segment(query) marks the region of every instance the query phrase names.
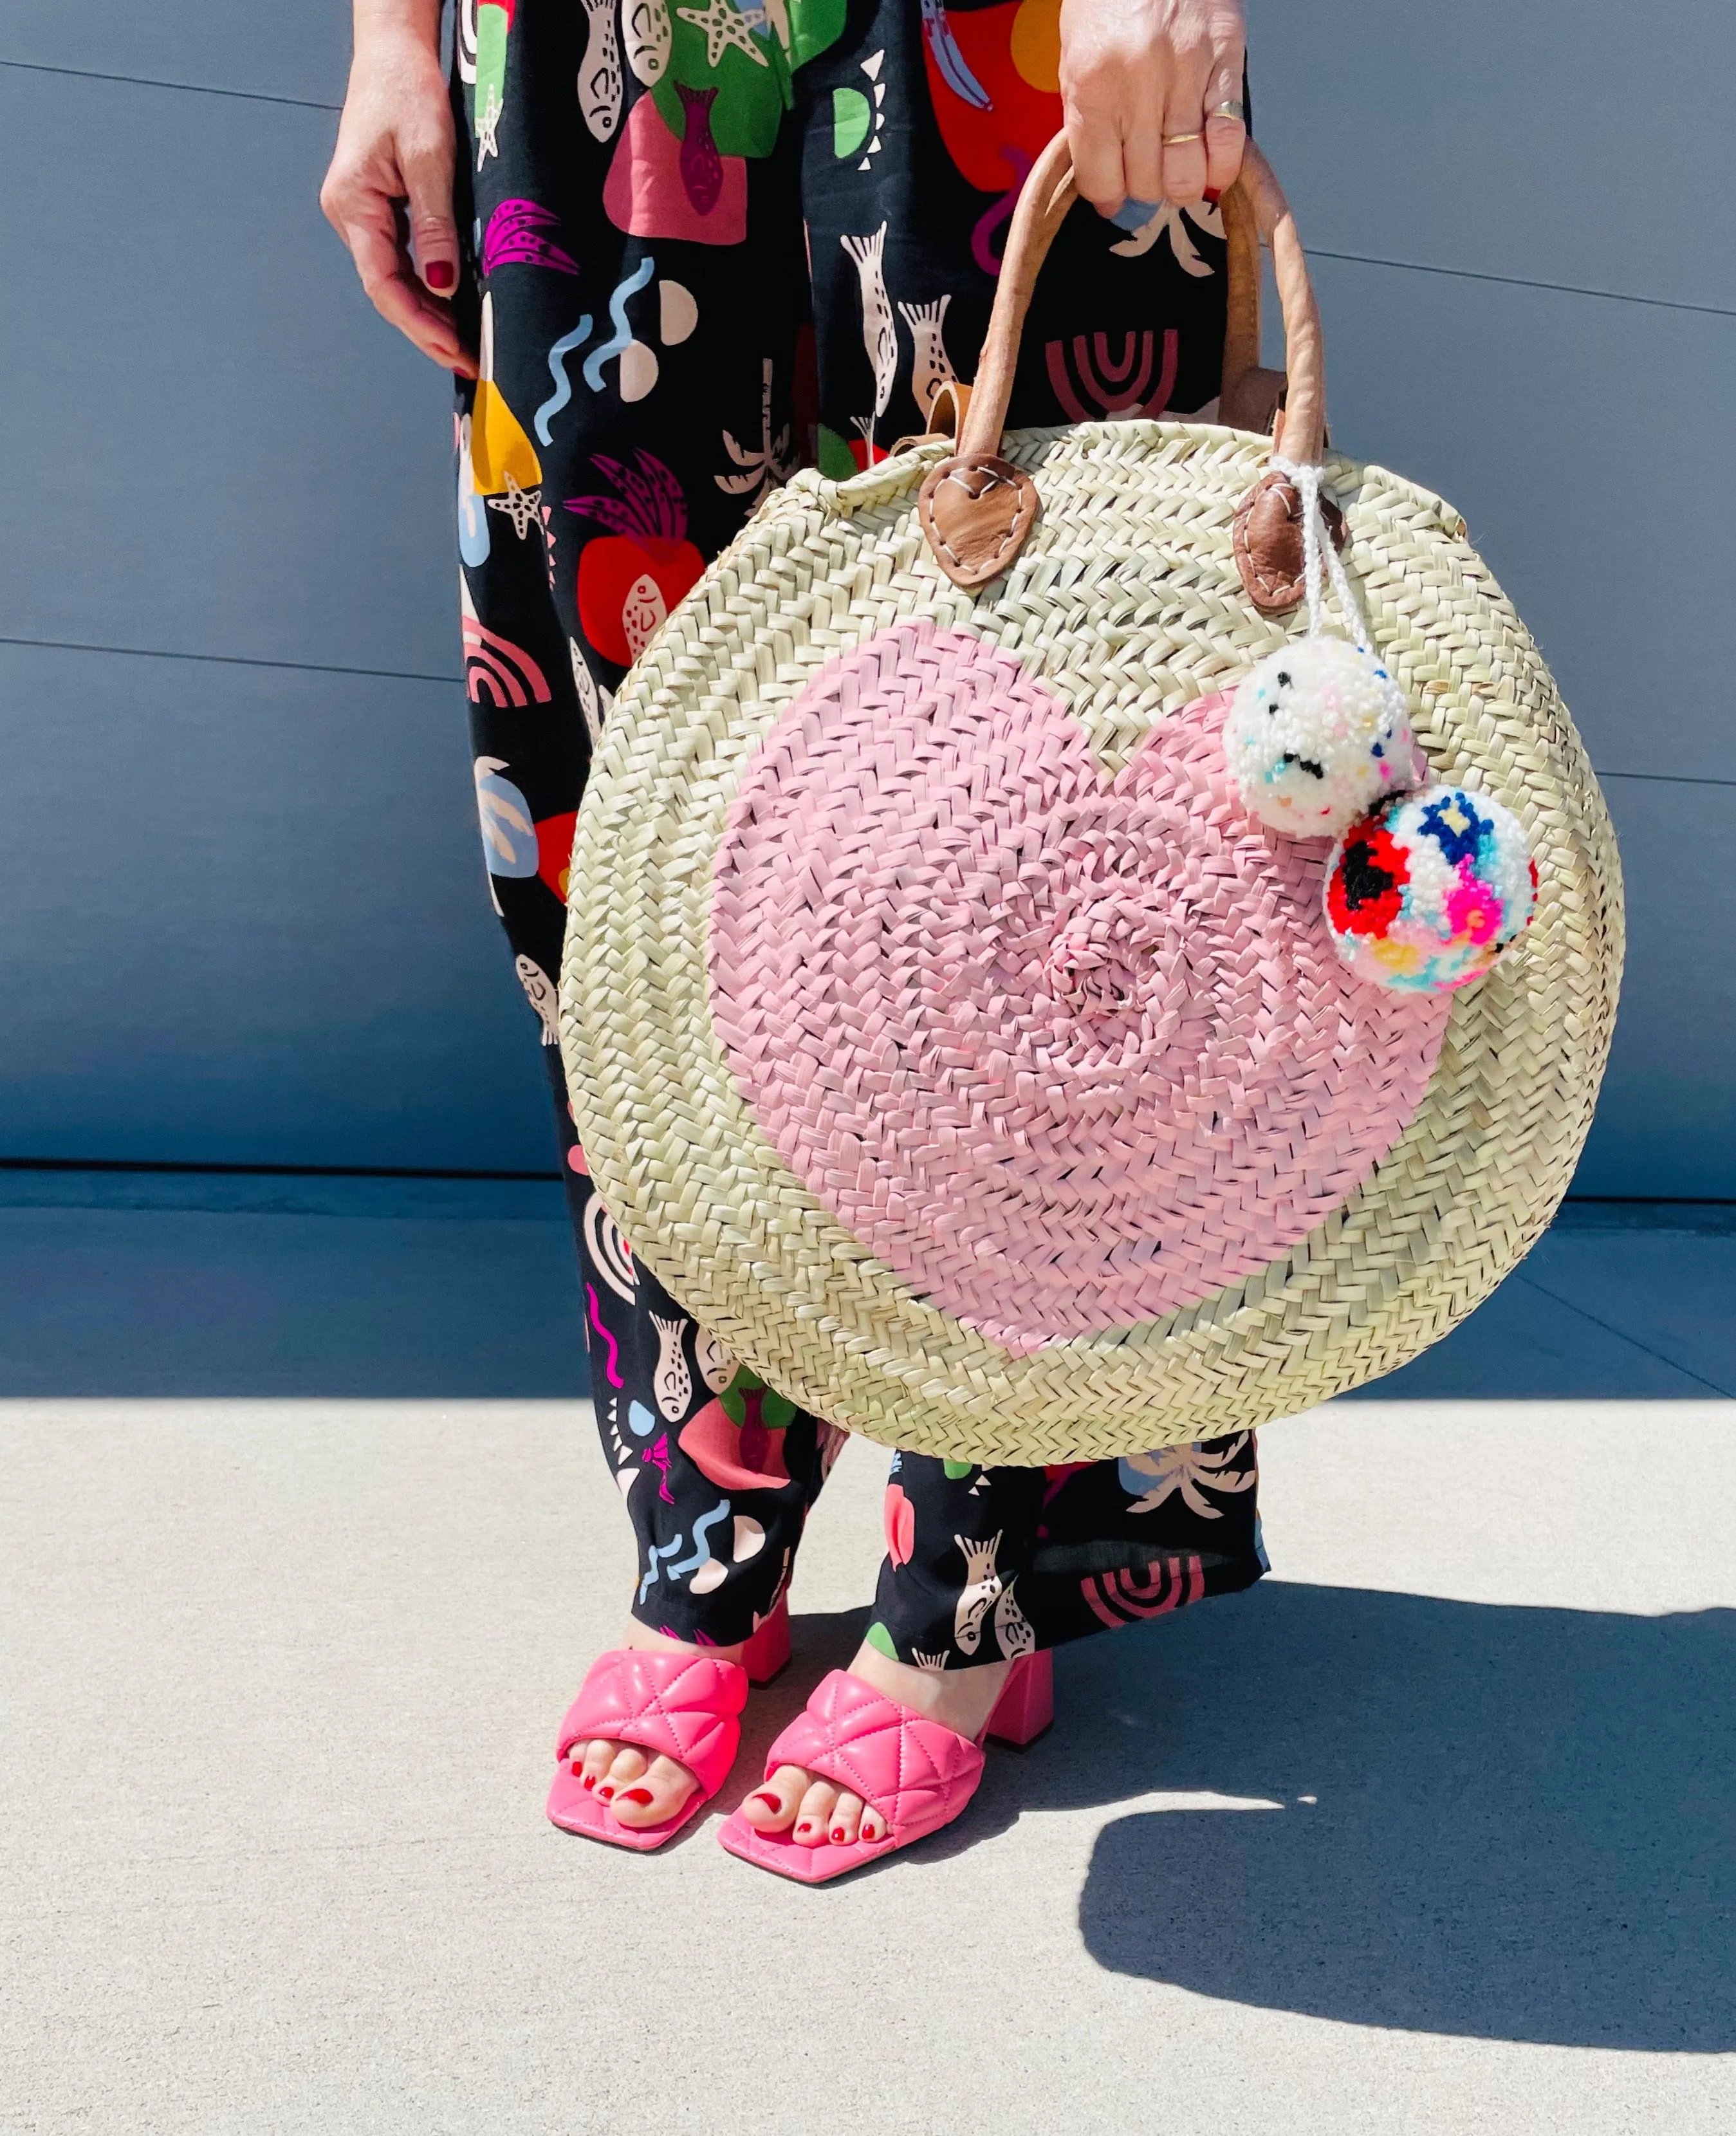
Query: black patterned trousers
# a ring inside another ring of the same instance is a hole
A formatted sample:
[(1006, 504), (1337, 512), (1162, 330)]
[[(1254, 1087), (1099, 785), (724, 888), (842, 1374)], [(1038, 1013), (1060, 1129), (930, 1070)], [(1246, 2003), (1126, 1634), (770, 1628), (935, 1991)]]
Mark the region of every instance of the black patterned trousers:
[[(923, 429), (940, 384), (973, 374), (1017, 186), (1059, 124), (1057, 0), (939, 6), (937, 0), (460, 0), (453, 76), (461, 147), (458, 206), (483, 376), (460, 391), (455, 430), (463, 624), (479, 815), (491, 891), (546, 1045), (581, 1260), (598, 1427), (639, 1544), (634, 1615), (690, 1641), (735, 1643), (776, 1605), (841, 1434), (756, 1381), (639, 1265), (589, 1182), (568, 1114), (553, 1026), (574, 821), (594, 744), (627, 666), (767, 490), (804, 463), (847, 476)], [(894, 1455), (885, 1500), (887, 1549), (868, 1638), (887, 1655), (933, 1669), (998, 1660), (1248, 1585), (1263, 1573), (1254, 1441), (1249, 1434), (1123, 1460), (1034, 1470)], [(1080, 206), (1062, 230), (1034, 300), (1011, 410), (1019, 425), (1214, 410), (1224, 328), (1224, 241), (1215, 211), (1152, 205), (1108, 223)]]

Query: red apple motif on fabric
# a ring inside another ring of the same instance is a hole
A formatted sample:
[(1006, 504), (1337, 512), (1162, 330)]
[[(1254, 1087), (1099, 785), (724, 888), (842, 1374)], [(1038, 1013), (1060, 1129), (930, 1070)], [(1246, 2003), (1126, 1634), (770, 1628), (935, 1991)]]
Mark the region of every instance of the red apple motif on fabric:
[(566, 509), (609, 530), (588, 542), (580, 555), (577, 579), (577, 600), (582, 628), (602, 656), (623, 667), (630, 665), (704, 570), (698, 546), (687, 538), (687, 507), (681, 486), (671, 470), (653, 455), (636, 448), (632, 467), (604, 455), (594, 455), (590, 464), (619, 494), (596, 493), (566, 500)]
[(743, 1366), (723, 1394), (706, 1405), (681, 1430), (678, 1444), (707, 1478), (721, 1488), (738, 1491), (778, 1488), (791, 1482), (783, 1452), (783, 1435), (797, 1415), (796, 1406)]

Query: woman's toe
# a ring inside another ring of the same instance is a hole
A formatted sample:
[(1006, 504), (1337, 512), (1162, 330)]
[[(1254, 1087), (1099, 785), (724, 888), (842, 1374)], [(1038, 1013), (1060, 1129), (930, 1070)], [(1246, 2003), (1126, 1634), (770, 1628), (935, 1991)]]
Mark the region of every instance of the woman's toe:
[(616, 1789), (609, 1807), (617, 1820), (630, 1828), (647, 1828), (666, 1822), (685, 1807), (697, 1784), (689, 1769), (666, 1756), (659, 1755), (651, 1761), (642, 1775)]
[(810, 1777), (800, 1767), (780, 1766), (759, 1788), (752, 1791), (741, 1803), (742, 1814), (750, 1825), (764, 1833), (774, 1833), (787, 1830), (795, 1818), (798, 1805), (807, 1789)]
[(826, 1836), (832, 1844), (852, 1844), (858, 1837), (860, 1823), (865, 1806), (861, 1798), (851, 1791), (842, 1790), (838, 1794)]
[(570, 1760), (583, 1784), (592, 1790), (608, 1771), (618, 1746), (609, 1739), (593, 1739), (590, 1742), (575, 1745)]
[(611, 1802), (620, 1789), (640, 1779), (646, 1772), (649, 1762), (642, 1750), (632, 1745), (623, 1745), (617, 1749), (615, 1755), (594, 1790), (600, 1799)]
[(827, 1841), (839, 1791), (832, 1783), (817, 1778), (812, 1782), (801, 1799), (791, 1833), (797, 1844), (814, 1847)]
[(864, 1806), (859, 1825), (859, 1837), (864, 1842), (876, 1843), (885, 1837), (887, 1829), (885, 1821), (870, 1803)]

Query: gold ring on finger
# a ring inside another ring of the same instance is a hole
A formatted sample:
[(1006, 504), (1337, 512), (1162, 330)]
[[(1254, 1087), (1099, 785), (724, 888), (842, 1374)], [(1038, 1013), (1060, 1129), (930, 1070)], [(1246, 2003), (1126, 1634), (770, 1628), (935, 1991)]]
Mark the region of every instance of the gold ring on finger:
[(1201, 140), (1202, 135), (1200, 131), (1185, 133), (1161, 136), (1161, 145), (1166, 148), (1186, 144)]
[(1209, 117), (1229, 119), (1239, 124), (1244, 122), (1244, 106), (1240, 100), (1227, 100), (1213, 109)]

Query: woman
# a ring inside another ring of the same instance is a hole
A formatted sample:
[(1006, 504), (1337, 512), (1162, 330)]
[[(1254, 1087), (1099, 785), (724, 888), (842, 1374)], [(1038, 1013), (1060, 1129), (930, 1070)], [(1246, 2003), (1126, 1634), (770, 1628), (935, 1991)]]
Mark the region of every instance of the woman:
[[(773, 1663), (801, 1528), (842, 1435), (740, 1371), (633, 1260), (589, 1185), (568, 1116), (551, 1020), (574, 819), (593, 742), (627, 665), (767, 490), (805, 459), (847, 477), (922, 430), (942, 383), (973, 374), (1012, 201), (1036, 153), (1064, 119), (1083, 201), (1057, 240), (1033, 304), (1011, 420), (1024, 425), (1214, 408), (1224, 328), (1224, 243), (1211, 200), (1236, 177), (1244, 139), (1240, 0), (459, 0), (450, 94), (437, 56), (439, 0), (356, 0), (356, 61), (323, 201), (379, 311), (458, 378), (461, 597), (480, 811), (493, 896), (543, 1032), (582, 1260), (599, 1430), (638, 1537), (640, 1574), (623, 1648), (598, 1663), (565, 1731), (550, 1815), (619, 1844), (657, 1844), (714, 1791), (729, 1763), (746, 1674), (715, 1664)], [(1130, 1460), (1032, 1471), (895, 1455), (886, 1500), (888, 1555), (847, 1698), (875, 1696), (974, 1744), (1025, 1656), (1255, 1580), (1263, 1570), (1251, 1434)], [(891, 1808), (789, 1756), (742, 1808), (760, 1861), (798, 1876), (902, 1839)], [(705, 1737), (666, 1725), (683, 1657), (703, 1658)]]

